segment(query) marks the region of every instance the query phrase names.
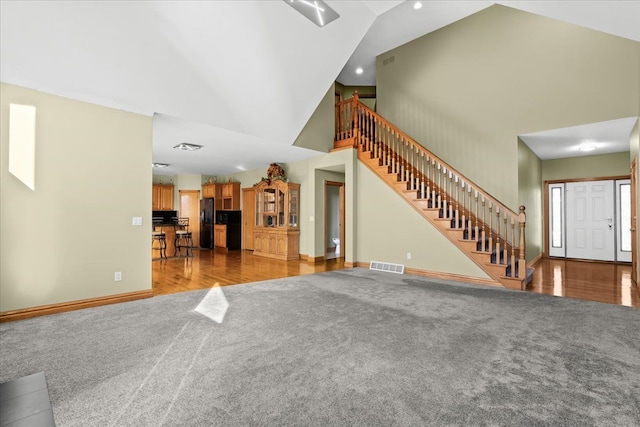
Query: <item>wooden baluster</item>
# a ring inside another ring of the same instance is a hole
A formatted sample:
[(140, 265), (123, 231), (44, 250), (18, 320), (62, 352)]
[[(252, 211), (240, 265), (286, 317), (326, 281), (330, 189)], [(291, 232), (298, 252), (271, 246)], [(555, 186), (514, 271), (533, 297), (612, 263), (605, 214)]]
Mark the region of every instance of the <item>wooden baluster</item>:
[(406, 155), (407, 147), (406, 149), (407, 142), (403, 136), (401, 139), (401, 181), (406, 181), (406, 171), (407, 167), (406, 160)]
[(391, 169), (391, 172), (396, 173), (398, 173), (398, 140), (397, 142), (395, 138), (389, 138), (389, 140), (393, 147), (393, 165)]
[(409, 165), (409, 169), (407, 172), (407, 177), (409, 180), (409, 190), (413, 190), (414, 188), (413, 180), (416, 176), (414, 168), (415, 163), (415, 159), (413, 157), (414, 151), (415, 153), (415, 148), (412, 143), (407, 144), (407, 146), (409, 150), (408, 155)]
[(407, 180), (407, 164), (408, 142), (403, 136), (402, 139), (402, 159), (401, 166), (402, 164), (401, 171), (402, 181), (406, 182)]
[(446, 169), (445, 176), (445, 190), (444, 192), (446, 196), (446, 200), (445, 217), (450, 218), (451, 196), (451, 184), (449, 176), (450, 176), (450, 172)]
[[(388, 148), (391, 143), (391, 141), (388, 136), (386, 130), (386, 129), (383, 125), (382, 129), (384, 130), (380, 134), (376, 139), (380, 141), (380, 143), (385, 145)], [(387, 159), (387, 166), (389, 166), (390, 159)], [(380, 128), (380, 125), (378, 125), (378, 128)]]
[(504, 264), (508, 264), (508, 217), (507, 219), (508, 213), (504, 212), (503, 220), (504, 222), (504, 231), (505, 237), (504, 235), (503, 254)]
[(397, 138), (389, 138), (389, 140), (393, 145), (393, 173), (396, 174), (398, 173), (398, 169), (399, 165), (398, 160), (398, 151), (399, 147), (398, 146), (398, 142)]
[(443, 217), (447, 217), (448, 215), (448, 194), (447, 190), (448, 186), (448, 174), (445, 166), (442, 167), (443, 171), (443, 178), (441, 195), (443, 200)]
[(390, 139), (385, 142), (388, 144), (389, 148), (389, 161), (390, 171), (393, 172), (395, 171), (395, 141), (394, 141)]
[(475, 210), (474, 228), (475, 236), (475, 240), (479, 242), (480, 236), (479, 237), (478, 219), (479, 221), (478, 212), (478, 194), (477, 190), (474, 190), (475, 200), (474, 206)]
[(516, 266), (515, 262), (516, 258), (515, 255), (516, 249), (516, 245), (515, 222), (515, 217), (511, 216), (511, 229), (512, 237), (511, 235), (512, 240), (511, 249), (511, 257), (510, 261), (511, 269), (511, 277), (516, 277), (517, 272), (516, 271)]
[(492, 223), (493, 219), (492, 210), (492, 203), (493, 202), (489, 201), (488, 212), (489, 219), (488, 230), (488, 248), (487, 252), (492, 252), (493, 250), (493, 244), (494, 238), (493, 240), (494, 235)]
[(413, 149), (413, 188), (416, 192), (420, 186), (420, 150), (418, 150), (418, 146), (414, 144)]
[(473, 191), (471, 186), (467, 183), (467, 196), (468, 198), (466, 224), (465, 229), (469, 230), (468, 231), (468, 235), (470, 240), (475, 240), (475, 237), (473, 233), (473, 221), (472, 217), (473, 213)]
[(335, 122), (335, 141), (339, 141), (340, 129), (340, 104), (336, 103), (336, 107), (334, 113), (336, 115)]
[(427, 153), (425, 156), (425, 190), (425, 197), (427, 201), (431, 199), (430, 198), (432, 184), (430, 180), (431, 170), (431, 160)]
[(447, 183), (446, 176), (446, 168), (442, 165), (441, 178), (442, 184), (440, 193), (442, 202), (441, 202), (443, 214), (443, 218), (447, 216), (447, 205), (446, 184)]
[(352, 111), (353, 120), (352, 118), (353, 125), (354, 131), (353, 129), (354, 143), (354, 148), (358, 149), (359, 137), (360, 136), (359, 129), (358, 116), (357, 111), (358, 113), (357, 105), (359, 98), (357, 91), (353, 94)]
[(443, 166), (441, 166), (442, 170), (441, 176), (442, 174), (441, 181), (442, 185), (440, 189), (441, 202), (443, 213), (443, 217), (446, 217), (447, 206), (446, 187), (447, 180), (446, 179), (446, 168)]
[(454, 197), (453, 176), (453, 172), (449, 170), (449, 218), (452, 218), (454, 214), (454, 205), (453, 201)]
[[(372, 137), (367, 140), (365, 145), (363, 148), (364, 151), (371, 151), (373, 146), (379, 139), (379, 138)], [(370, 115), (371, 119), (370, 118), (371, 128), (370, 133), (373, 133), (373, 128), (375, 128), (375, 124), (377, 119), (370, 114), (372, 113), (366, 112)]]
[(413, 148), (413, 189), (417, 192), (420, 187), (420, 151), (417, 145), (414, 145)]
[(436, 202), (436, 206), (439, 210), (441, 207), (441, 193), (442, 195), (441, 186), (441, 166), (438, 162), (436, 165), (437, 168), (435, 172), (435, 177), (438, 183), (438, 194), (434, 196), (434, 201)]
[(411, 159), (411, 142), (408, 140), (406, 140), (405, 161), (405, 176), (408, 186), (407, 184), (407, 189), (411, 189), (411, 182), (410, 184), (411, 176), (411, 168), (412, 164)]
[(482, 234), (482, 251), (486, 251), (487, 241), (488, 236), (486, 230), (487, 226), (486, 221), (486, 208), (485, 206), (486, 200), (484, 196), (482, 196), (482, 202), (481, 200), (482, 208), (482, 221), (480, 225), (482, 229), (481, 236)]
[(436, 166), (437, 166), (435, 158), (434, 160), (433, 158), (431, 166), (432, 180), (432, 207), (436, 207), (437, 201), (437, 171)]
[(396, 139), (398, 146), (397, 160), (398, 162), (398, 169), (397, 173), (399, 178), (403, 177), (402, 176), (403, 160), (402, 154), (403, 150), (403, 142), (401, 137), (397, 138)]
[(367, 113), (369, 116), (369, 143), (371, 144), (375, 142), (378, 142), (378, 137), (377, 139), (375, 135), (376, 133), (376, 119), (371, 113), (367, 111)]
[(383, 163), (385, 166), (389, 166), (389, 147), (387, 142), (385, 141), (381, 141), (384, 147), (384, 159)]
[(451, 188), (452, 194), (451, 193), (452, 199), (452, 216), (451, 214), (453, 224), (453, 228), (459, 228), (459, 181), (458, 177), (452, 174), (453, 175), (452, 179), (452, 183), (453, 187)]
[(496, 260), (496, 264), (501, 264), (500, 259), (500, 250), (501, 252), (500, 238), (501, 234), (500, 229), (500, 210), (499, 206), (496, 206), (496, 231), (495, 248)]
[[(526, 250), (525, 229), (526, 219), (525, 208), (524, 204), (519, 207), (519, 226), (520, 230), (519, 241), (519, 259), (518, 270), (517, 274), (519, 279), (526, 279), (526, 256), (525, 252)], [(526, 286), (523, 280), (522, 289)]]
[(462, 205), (460, 217), (461, 217), (461, 228), (466, 231), (466, 223), (465, 225), (466, 213), (465, 211), (466, 207), (466, 198), (467, 192), (465, 186), (465, 182), (461, 181), (462, 198)]
[(363, 111), (360, 115), (362, 120), (361, 127), (363, 135), (362, 134), (361, 141), (361, 145), (367, 144), (370, 140), (371, 141), (370, 137), (369, 128), (370, 119), (369, 115), (367, 111)]
[(426, 189), (425, 176), (427, 172), (427, 159), (426, 155), (423, 151), (421, 154), (421, 159), (422, 171), (420, 189), (420, 198), (423, 199), (428, 199), (427, 195), (425, 192)]

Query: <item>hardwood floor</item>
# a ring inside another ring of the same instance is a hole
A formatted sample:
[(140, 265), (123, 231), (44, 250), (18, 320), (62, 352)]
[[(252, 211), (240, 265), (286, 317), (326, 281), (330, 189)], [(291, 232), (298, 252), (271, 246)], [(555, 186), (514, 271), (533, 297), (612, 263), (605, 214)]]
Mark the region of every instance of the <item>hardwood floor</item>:
[(333, 259), (322, 263), (312, 264), (305, 261), (285, 261), (267, 258), (253, 255), (252, 251), (231, 251), (227, 254), (219, 253), (212, 250), (194, 249), (192, 258), (174, 258), (166, 260), (154, 260), (152, 264), (153, 290), (156, 295), (173, 293), (206, 288), (210, 288), (216, 284), (223, 286), (294, 276), (316, 273), (344, 268), (344, 259)]
[(631, 281), (631, 265), (567, 260), (559, 259), (544, 258), (535, 265), (535, 270), (532, 281), (527, 288), (528, 291), (545, 294), (614, 304), (633, 307), (640, 307), (640, 292), (637, 285)]
[[(251, 251), (232, 251), (227, 254), (219, 253), (209, 250), (199, 250), (195, 249), (193, 258), (177, 258), (165, 260), (156, 260), (152, 262), (153, 290), (155, 294), (166, 294), (213, 287), (216, 283), (222, 286), (335, 270), (344, 268), (344, 259), (331, 259), (321, 263), (311, 264), (305, 261), (282, 261), (253, 255)], [(527, 291), (634, 307), (640, 307), (640, 290), (631, 280), (631, 266), (618, 264), (543, 259), (537, 265), (532, 281)]]

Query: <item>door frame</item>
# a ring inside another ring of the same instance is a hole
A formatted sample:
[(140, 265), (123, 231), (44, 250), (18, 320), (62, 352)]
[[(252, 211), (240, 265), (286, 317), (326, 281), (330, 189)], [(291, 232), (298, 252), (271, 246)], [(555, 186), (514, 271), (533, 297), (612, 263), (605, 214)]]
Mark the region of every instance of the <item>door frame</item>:
[[(578, 182), (586, 182), (597, 181), (612, 180), (614, 181), (619, 180), (630, 179), (630, 175), (622, 175), (620, 176), (612, 176), (600, 177), (582, 178), (547, 180), (544, 181), (544, 195), (543, 218), (543, 227), (544, 249), (543, 256), (549, 259), (549, 229), (550, 225), (549, 210), (549, 184), (556, 184)], [(632, 258), (633, 260), (633, 255), (636, 251), (635, 245), (632, 245)], [(632, 201), (632, 211), (633, 209), (633, 199)], [(597, 261), (600, 262), (608, 262), (606, 261)], [(565, 259), (566, 257), (566, 251), (565, 253)]]
[(189, 229), (192, 233), (193, 246), (199, 247), (200, 227), (200, 210), (201, 190), (193, 190), (179, 189), (178, 192), (178, 216), (183, 218), (182, 196), (185, 195), (191, 198), (191, 197), (195, 196), (196, 202), (195, 216), (189, 217)]
[[(247, 188), (242, 188), (242, 250), (249, 250), (253, 251), (255, 248), (254, 235), (253, 230), (255, 226), (256, 217), (255, 216), (256, 203), (255, 194), (255, 188), (251, 187)], [(250, 222), (252, 225), (250, 231), (248, 225)], [(247, 215), (252, 211), (251, 218)], [(248, 245), (247, 242), (251, 242)]]
[(637, 219), (637, 157), (634, 157), (631, 163), (630, 171), (631, 195), (631, 218), (632, 262), (632, 272), (631, 277), (633, 282), (637, 284), (638, 253), (637, 252), (637, 226), (638, 228)]
[(327, 250), (326, 245), (328, 230), (328, 216), (327, 212), (328, 206), (327, 199), (328, 201), (327, 192), (328, 187), (339, 187), (339, 212), (338, 216), (339, 226), (340, 251), (339, 258), (345, 258), (345, 190), (345, 183), (341, 182), (325, 180), (324, 183), (324, 220), (323, 243), (323, 255), (325, 260), (327, 256)]

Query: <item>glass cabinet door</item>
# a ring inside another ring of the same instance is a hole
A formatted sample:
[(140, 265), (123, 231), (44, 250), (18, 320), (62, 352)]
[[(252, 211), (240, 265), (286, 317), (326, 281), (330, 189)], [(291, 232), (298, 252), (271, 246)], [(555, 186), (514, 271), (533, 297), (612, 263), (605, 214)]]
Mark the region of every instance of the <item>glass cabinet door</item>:
[(268, 188), (263, 190), (263, 203), (262, 226), (269, 227), (275, 227), (276, 225), (277, 212), (276, 209), (276, 189)]
[(289, 227), (298, 227), (298, 189), (293, 187), (290, 191), (289, 210)]
[(282, 227), (286, 225), (284, 220), (285, 216), (285, 208), (284, 204), (285, 200), (285, 195), (283, 191), (282, 190), (278, 190), (278, 224), (277, 222), (278, 227)]
[(258, 191), (256, 195), (256, 213), (255, 224), (258, 226), (264, 226), (263, 221), (263, 193), (262, 191)]

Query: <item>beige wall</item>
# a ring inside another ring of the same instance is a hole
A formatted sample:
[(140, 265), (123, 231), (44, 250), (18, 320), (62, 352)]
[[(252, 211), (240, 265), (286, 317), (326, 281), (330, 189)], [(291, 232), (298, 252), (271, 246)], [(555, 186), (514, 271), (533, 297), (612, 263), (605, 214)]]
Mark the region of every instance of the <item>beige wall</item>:
[(321, 152), (327, 152), (333, 148), (333, 140), (335, 132), (334, 126), (335, 114), (335, 105), (334, 98), (335, 88), (333, 83), (294, 143), (293, 145), (299, 147), (315, 150)]
[(518, 182), (519, 204), (525, 206), (526, 220), (526, 258), (527, 262), (531, 261), (543, 252), (543, 194), (542, 171), (542, 162), (531, 150), (525, 143), (518, 139)]
[[(640, 67), (639, 57), (640, 43), (495, 4), (471, 16), (381, 55), (377, 59), (377, 105), (379, 113), (406, 132), (512, 209), (517, 210), (519, 201), (517, 135), (639, 115)], [(395, 55), (394, 62), (384, 65), (382, 60)]]
[(336, 82), (336, 91), (339, 91), (342, 95), (342, 99), (346, 100), (353, 97), (355, 90), (361, 95), (373, 95), (373, 99), (369, 97), (361, 98), (359, 100), (374, 111), (376, 111), (376, 86), (345, 86)]
[(629, 175), (630, 152), (622, 152), (609, 154), (548, 160), (542, 161), (542, 181), (570, 179), (589, 178), (607, 177)]
[[(2, 83), (0, 87), (1, 130), (0, 201), (0, 312), (30, 307), (151, 289), (151, 257), (150, 240), (152, 163), (152, 120), (148, 117), (98, 106)], [(10, 103), (33, 105), (36, 109), (36, 191), (29, 189), (8, 172), (8, 116)], [(144, 223), (141, 227), (132, 226), (132, 216), (142, 216)], [(115, 271), (122, 272), (122, 281), (114, 282)]]

